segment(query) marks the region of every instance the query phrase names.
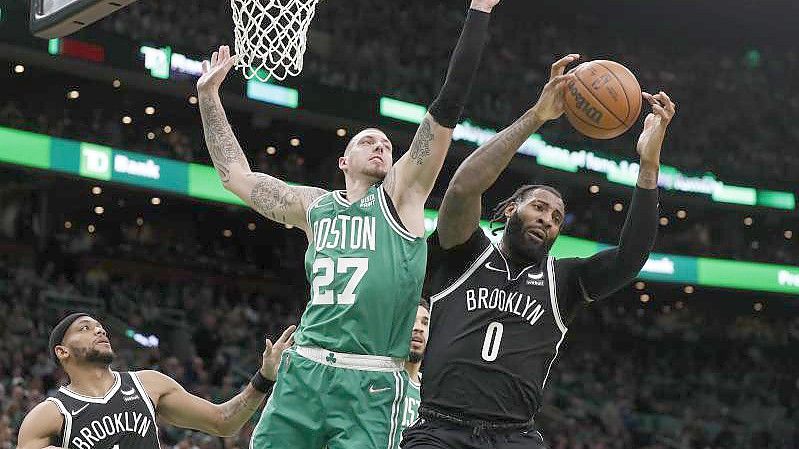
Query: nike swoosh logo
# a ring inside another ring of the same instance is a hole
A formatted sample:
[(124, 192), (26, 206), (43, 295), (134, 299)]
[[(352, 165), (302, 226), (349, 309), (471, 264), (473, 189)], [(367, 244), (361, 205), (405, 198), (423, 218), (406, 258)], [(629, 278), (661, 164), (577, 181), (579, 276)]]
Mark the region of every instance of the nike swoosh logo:
[(72, 416), (76, 416), (89, 406), (91, 404), (86, 404), (86, 405), (77, 410), (72, 410), (71, 413)]
[(369, 393), (373, 394), (385, 391), (390, 390), (390, 387), (381, 388), (379, 389), (375, 389), (371, 384), (369, 388)]
[(492, 266), (491, 267), (491, 262), (487, 262), (484, 266), (488, 269), (494, 271), (505, 273), (507, 273), (507, 271), (503, 269), (498, 269)]
[(528, 277), (531, 279), (542, 279), (543, 277), (543, 272), (541, 272), (536, 274), (528, 273)]
[(134, 394), (135, 392), (134, 388), (130, 388), (129, 390), (121, 390), (121, 393), (124, 395), (128, 396)]

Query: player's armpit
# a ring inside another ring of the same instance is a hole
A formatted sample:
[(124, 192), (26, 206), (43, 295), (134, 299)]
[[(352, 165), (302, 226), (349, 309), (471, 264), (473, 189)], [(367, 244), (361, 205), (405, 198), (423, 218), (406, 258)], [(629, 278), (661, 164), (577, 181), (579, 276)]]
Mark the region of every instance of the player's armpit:
[(40, 449), (51, 448), (52, 439), (58, 436), (63, 422), (63, 417), (59, 411), (58, 406), (49, 401), (44, 401), (32, 409), (24, 419), (20, 427), (18, 438), (18, 449)]
[(250, 172), (236, 177), (232, 177), (228, 185), (229, 189), (251, 207), (265, 217), (277, 222), (298, 227), (308, 232), (309, 228), (306, 216), (307, 209), (314, 200), (328, 191), (320, 188), (303, 186), (293, 186), (277, 178), (263, 173)]
[(424, 235), (424, 229), (423, 208), (439, 174), (451, 142), (453, 129), (440, 126), (428, 112), (420, 125), (408, 151), (396, 162), (384, 181), (385, 190), (391, 198), (405, 226), (415, 235), (420, 236)]

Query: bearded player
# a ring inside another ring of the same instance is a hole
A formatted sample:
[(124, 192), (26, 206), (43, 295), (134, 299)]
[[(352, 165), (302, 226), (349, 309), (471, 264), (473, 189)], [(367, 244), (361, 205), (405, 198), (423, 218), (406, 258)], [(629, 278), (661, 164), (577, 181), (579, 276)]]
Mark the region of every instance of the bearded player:
[(305, 257), (306, 275), (311, 287), (310, 298), (296, 334), (297, 347), (285, 353), (276, 385), (252, 438), (254, 449), (285, 448), (391, 448), (398, 438), (400, 408), (407, 385), (404, 363), (423, 282), (426, 256), (424, 205), (443, 163), (486, 40), (490, 11), (500, 0), (473, 0), (460, 38), (452, 56), (445, 84), (423, 119), (408, 151), (394, 165), (392, 144), (383, 132), (369, 128), (352, 137), (337, 165), (345, 174), (346, 190), (329, 192), (319, 188), (291, 186), (267, 174), (253, 172), (227, 121), (217, 90), (235, 61), (226, 45), (213, 54), (210, 63), (203, 62), (203, 75), (198, 81), (199, 104), (208, 150), (224, 186), (265, 217), (303, 229), (309, 242)]
[(261, 367), (243, 391), (225, 403), (216, 405), (187, 392), (173, 379), (157, 371), (117, 372), (110, 369), (114, 353), (104, 327), (96, 320), (86, 313), (74, 313), (64, 318), (52, 330), (49, 341), (50, 354), (69, 376), (69, 384), (61, 387), (55, 394), (33, 408), (22, 423), (18, 438), (18, 449), (36, 449), (60, 447), (66, 449), (160, 449), (156, 424), (157, 419), (177, 427), (197, 430), (216, 436), (232, 436), (251, 418), (269, 392), (275, 377), (282, 352), (292, 344), (292, 336), (295, 326), (288, 327), (274, 344), (267, 339)]
[[(400, 432), (402, 432), (418, 419), (418, 410), (421, 400), (421, 375), (420, 370), (426, 347), (429, 330), (429, 324), (430, 314), (428, 301), (422, 298), (418, 306), (411, 339), (409, 358), (405, 363), (405, 369), (409, 377), (409, 384), (405, 398), (402, 407), (402, 415), (400, 427)], [(397, 447), (399, 447), (399, 441), (397, 441)]]
[(657, 229), (658, 207), (657, 180), (661, 148), (668, 125), (676, 110), (666, 93), (643, 94), (654, 111), (647, 116), (636, 147), (641, 160), (637, 183), (618, 246), (585, 258), (555, 259), (548, 254), (560, 231), (566, 211), (562, 197), (554, 187), (526, 184), (495, 208), (494, 222), (505, 222), (505, 234), (495, 247), (478, 226), (481, 213), (481, 196), (495, 182), (524, 141), (544, 123), (563, 114), (563, 83), (574, 77), (563, 70), (580, 56), (571, 54), (553, 64), (550, 78), (535, 106), (467, 158), (451, 180), (439, 212), (437, 232), (430, 236), (427, 289), (431, 295), (431, 324), (419, 421), (404, 432), (403, 449), (544, 448), (543, 439), (534, 429), (534, 418), (541, 405), (542, 392), (567, 331), (567, 319), (587, 303), (604, 298), (630, 282), (642, 268), (653, 246)]

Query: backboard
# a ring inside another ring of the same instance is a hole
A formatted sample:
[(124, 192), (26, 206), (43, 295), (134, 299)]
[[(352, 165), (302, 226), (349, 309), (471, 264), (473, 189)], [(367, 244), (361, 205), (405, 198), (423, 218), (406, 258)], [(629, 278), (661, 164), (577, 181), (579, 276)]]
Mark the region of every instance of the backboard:
[(30, 0), (31, 9), (30, 18), (30, 28), (33, 35), (42, 38), (51, 39), (66, 36), (138, 0)]

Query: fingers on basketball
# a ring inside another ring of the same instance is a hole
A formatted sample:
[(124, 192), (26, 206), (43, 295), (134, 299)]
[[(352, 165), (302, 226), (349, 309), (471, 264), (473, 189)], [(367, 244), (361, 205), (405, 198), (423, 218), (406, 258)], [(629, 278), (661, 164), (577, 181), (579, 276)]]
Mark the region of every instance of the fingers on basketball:
[(568, 54), (560, 59), (554, 63), (551, 67), (550, 79), (555, 79), (556, 77), (564, 74), (565, 68), (567, 65), (579, 59), (581, 55), (577, 54)]

